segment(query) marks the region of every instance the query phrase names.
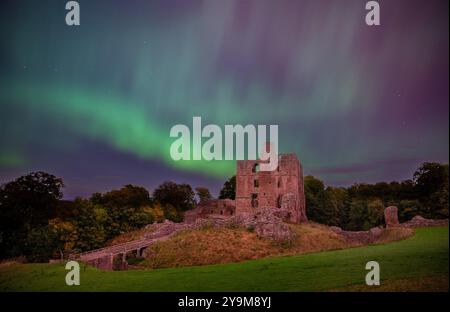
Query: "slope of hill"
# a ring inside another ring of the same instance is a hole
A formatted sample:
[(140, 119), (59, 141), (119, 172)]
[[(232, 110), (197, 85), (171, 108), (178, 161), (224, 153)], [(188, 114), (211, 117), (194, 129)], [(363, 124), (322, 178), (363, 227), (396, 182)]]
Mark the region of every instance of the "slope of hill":
[[(159, 268), (226, 263), (263, 258), (269, 256), (298, 254), (340, 249), (359, 246), (363, 243), (348, 242), (340, 235), (334, 232), (327, 226), (310, 222), (301, 224), (290, 224), (291, 229), (295, 234), (294, 240), (289, 243), (282, 243), (260, 238), (254, 233), (242, 228), (218, 227), (208, 227), (201, 229), (191, 229), (183, 231), (168, 240), (159, 242), (149, 247), (146, 251), (146, 260), (139, 263), (140, 267)], [(380, 238), (380, 242), (387, 242), (406, 238), (414, 233), (413, 229), (396, 228), (386, 230)]]

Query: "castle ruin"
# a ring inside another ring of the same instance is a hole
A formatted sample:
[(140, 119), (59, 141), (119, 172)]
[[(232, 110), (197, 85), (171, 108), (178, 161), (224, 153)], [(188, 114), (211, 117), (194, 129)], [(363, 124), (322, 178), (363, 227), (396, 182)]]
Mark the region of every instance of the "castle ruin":
[(283, 154), (279, 156), (277, 169), (273, 171), (260, 171), (259, 168), (260, 161), (241, 160), (237, 162), (236, 187), (236, 195), (235, 202), (237, 215), (254, 213), (258, 208), (279, 208), (288, 212), (290, 222), (297, 223), (307, 221), (304, 192), (302, 168), (295, 154)]
[(259, 167), (262, 162), (261, 160), (241, 160), (237, 161), (236, 183), (236, 195), (235, 200), (227, 199), (217, 199), (204, 202), (199, 204), (197, 209), (186, 213), (185, 218), (188, 220), (203, 216), (218, 216), (227, 217), (235, 215), (248, 215), (255, 214), (259, 209), (270, 208), (270, 209), (277, 208), (284, 211), (287, 216), (287, 221), (294, 223), (307, 222), (302, 168), (300, 163), (295, 154), (281, 154), (279, 156), (277, 169), (273, 171), (260, 171)]

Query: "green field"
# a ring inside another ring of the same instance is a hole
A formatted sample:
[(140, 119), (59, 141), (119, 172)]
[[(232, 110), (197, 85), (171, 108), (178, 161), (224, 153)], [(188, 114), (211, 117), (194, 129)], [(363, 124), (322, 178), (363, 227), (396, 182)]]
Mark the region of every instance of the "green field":
[(0, 291), (321, 291), (348, 287), (364, 284), (366, 271), (365, 264), (372, 260), (379, 261), (382, 284), (410, 278), (414, 279), (435, 276), (448, 278), (449, 262), (449, 238), (448, 227), (419, 228), (413, 237), (402, 241), (385, 244), (295, 256), (275, 257), (238, 263), (166, 269), (121, 271), (107, 272), (88, 267), (81, 267), (81, 286), (65, 286), (66, 271), (62, 265), (46, 264), (17, 264), (0, 267)]

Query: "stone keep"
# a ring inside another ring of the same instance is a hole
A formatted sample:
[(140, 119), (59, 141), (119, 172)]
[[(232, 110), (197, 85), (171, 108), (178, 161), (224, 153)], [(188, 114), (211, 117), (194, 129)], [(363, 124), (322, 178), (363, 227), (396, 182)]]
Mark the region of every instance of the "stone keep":
[(278, 162), (278, 168), (273, 171), (259, 171), (259, 165), (263, 161), (257, 160), (245, 160), (237, 161), (236, 186), (236, 196), (235, 200), (236, 210), (236, 215), (251, 214), (262, 208), (277, 208), (287, 210), (290, 222), (297, 223), (307, 221), (304, 192), (303, 175), (301, 165), (295, 154), (280, 154)]

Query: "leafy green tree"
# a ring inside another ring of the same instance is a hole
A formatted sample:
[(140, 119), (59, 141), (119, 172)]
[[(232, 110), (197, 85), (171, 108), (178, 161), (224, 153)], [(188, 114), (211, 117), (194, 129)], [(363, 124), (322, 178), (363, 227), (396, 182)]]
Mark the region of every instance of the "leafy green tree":
[(304, 188), (306, 204), (309, 219), (316, 222), (329, 225), (337, 225), (337, 217), (335, 214), (334, 207), (330, 204), (330, 200), (329, 196), (331, 192), (326, 193), (324, 183), (320, 180), (312, 176), (306, 176), (304, 179)]
[(41, 262), (45, 263), (49, 261), (52, 257), (57, 247), (58, 241), (56, 236), (50, 228), (46, 225), (42, 226), (38, 226), (34, 227), (28, 232), (23, 246), (22, 255), (26, 256), (27, 261), (32, 262)]
[(77, 230), (75, 226), (72, 222), (63, 220), (59, 218), (49, 220), (49, 228), (52, 232), (55, 237), (56, 242), (55, 243), (55, 247), (59, 253), (61, 260), (65, 258), (63, 256), (73, 251), (74, 248), (78, 239), (78, 234)]
[[(28, 242), (28, 238), (32, 230), (41, 228), (47, 226), (48, 221), (54, 213), (59, 200), (62, 196), (61, 188), (64, 186), (62, 180), (50, 174), (43, 172), (33, 172), (27, 175), (22, 176), (11, 182), (5, 184), (0, 187), (0, 257), (16, 256), (22, 254)], [(36, 230), (33, 235), (37, 233)]]
[(211, 194), (210, 193), (209, 189), (205, 187), (198, 187), (194, 190), (196, 190), (196, 193), (199, 200), (199, 203), (206, 202), (212, 199), (213, 198)]
[(448, 218), (449, 216), (449, 192), (448, 183), (447, 186), (442, 187), (439, 191), (433, 193), (430, 197), (430, 202), (432, 203), (430, 206), (435, 208), (432, 211), (432, 216), (436, 217), (437, 218)]
[(153, 199), (158, 202), (163, 206), (170, 205), (174, 207), (177, 211), (182, 212), (194, 208), (195, 204), (195, 195), (190, 185), (186, 184), (178, 184), (174, 182), (165, 182), (153, 191)]
[(224, 183), (224, 185), (220, 192), (219, 197), (219, 199), (230, 199), (234, 200), (236, 195), (236, 176), (234, 176), (232, 177)]
[(348, 230), (356, 231), (359, 230), (368, 230), (369, 228), (365, 225), (367, 214), (367, 203), (365, 200), (359, 199), (353, 199), (350, 203), (349, 209), (348, 224), (344, 227)]
[(427, 197), (443, 188), (446, 185), (448, 185), (448, 177), (449, 171), (448, 165), (445, 165), (437, 163), (432, 163), (428, 162), (422, 164), (416, 171), (414, 174), (414, 181), (416, 185), (417, 192), (423, 197)]
[(385, 207), (382, 200), (378, 198), (374, 198), (376, 199), (369, 200), (367, 204), (367, 216), (366, 221), (364, 224), (364, 229), (369, 229), (373, 227), (382, 225), (384, 221), (384, 211)]
[(162, 206), (162, 207), (164, 214), (164, 218), (171, 221), (176, 222), (180, 222), (184, 219), (183, 218), (182, 212), (176, 210), (173, 206), (169, 204), (166, 204)]
[(126, 185), (118, 190), (113, 190), (104, 194), (95, 193), (90, 197), (90, 202), (97, 207), (102, 207), (106, 213), (106, 220), (104, 226), (106, 238), (108, 239), (118, 235), (141, 227), (148, 223), (152, 223), (154, 219), (150, 211), (145, 211), (144, 208), (152, 205), (152, 201), (148, 192), (145, 188), (131, 185)]
[(437, 163), (428, 162), (421, 165), (414, 174), (414, 180), (417, 192), (421, 201), (426, 207), (428, 211), (428, 217), (432, 218), (448, 216), (448, 200), (449, 178), (449, 166)]
[(419, 200), (415, 199), (416, 200), (402, 200), (398, 203), (398, 207), (399, 211), (398, 212), (399, 222), (405, 222), (413, 218), (414, 216), (419, 215), (424, 211), (424, 209), (421, 204)]
[(94, 193), (91, 197), (91, 202), (95, 204), (99, 204), (104, 206), (125, 207), (139, 207), (151, 204), (151, 201), (149, 193), (145, 188), (128, 184), (118, 190), (113, 190), (104, 194)]
[(76, 198), (73, 203), (77, 208), (76, 214), (71, 221), (73, 222), (77, 232), (77, 239), (74, 248), (77, 251), (84, 251), (99, 248), (103, 246), (105, 241), (109, 238), (105, 230), (105, 225), (111, 222), (105, 209), (99, 205), (95, 205), (88, 200)]
[(134, 228), (140, 228), (155, 221), (155, 219), (152, 213), (151, 212), (144, 209), (140, 209), (140, 210), (131, 215), (129, 221), (130, 225)]
[(346, 189), (341, 187), (342, 188), (327, 187), (325, 191), (326, 195), (326, 204), (328, 208), (329, 212), (329, 221), (327, 224), (341, 227), (348, 222), (348, 211), (347, 207), (348, 203), (348, 195)]
[(349, 221), (345, 229), (356, 231), (361, 230), (368, 230), (373, 227), (379, 226), (383, 224), (384, 216), (384, 205), (382, 200), (378, 198), (374, 198), (369, 200), (355, 198), (351, 201), (349, 209)]

